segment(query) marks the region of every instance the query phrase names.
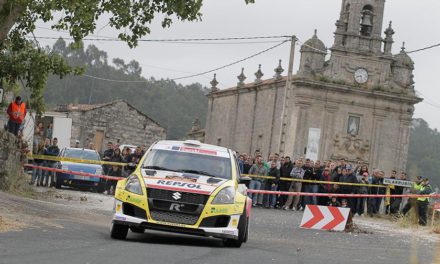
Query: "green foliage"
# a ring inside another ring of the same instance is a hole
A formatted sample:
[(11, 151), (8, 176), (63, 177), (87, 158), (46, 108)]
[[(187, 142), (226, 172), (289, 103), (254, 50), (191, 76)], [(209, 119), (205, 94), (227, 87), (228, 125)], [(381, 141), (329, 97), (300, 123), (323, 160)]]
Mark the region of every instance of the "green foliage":
[(190, 129), (193, 121), (197, 116), (204, 123), (207, 109), (207, 99), (205, 95), (208, 91), (199, 84), (183, 86), (169, 80), (157, 80), (153, 78), (147, 79), (140, 77), (142, 69), (137, 61), (126, 62), (117, 58), (113, 60), (114, 65), (108, 65), (107, 60), (107, 54), (92, 45), (84, 49), (72, 49), (61, 39), (54, 44), (53, 50), (62, 55), (68, 63), (73, 65), (84, 66), (87, 74), (110, 79), (137, 81), (146, 81), (142, 83), (122, 83), (102, 81), (79, 76), (60, 79), (55, 76), (49, 77), (45, 94), (45, 98), (51, 108), (59, 104), (79, 103), (84, 104), (96, 104), (121, 99), (125, 100), (167, 128), (167, 138), (172, 139), (182, 138)]
[(411, 130), (411, 134), (408, 159), (408, 170), (411, 176), (419, 175), (430, 178), (432, 184), (440, 187), (440, 178), (439, 174), (440, 170), (440, 133), (435, 129), (431, 129), (426, 121), (422, 119), (415, 119), (413, 122), (414, 126)]

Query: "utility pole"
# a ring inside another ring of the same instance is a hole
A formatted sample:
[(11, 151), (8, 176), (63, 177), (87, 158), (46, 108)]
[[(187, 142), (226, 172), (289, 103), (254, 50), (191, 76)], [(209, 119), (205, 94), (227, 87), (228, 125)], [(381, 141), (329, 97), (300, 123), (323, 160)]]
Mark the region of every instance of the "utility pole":
[(291, 45), (290, 52), (288, 69), (288, 73), (285, 87), (284, 92), (284, 97), (281, 116), (280, 140), (279, 145), (279, 152), (280, 154), (284, 154), (285, 150), (286, 139), (287, 121), (287, 116), (288, 112), (287, 110), (289, 102), (289, 94), (291, 89), (291, 85), (293, 74), (293, 68), (295, 52), (296, 43), (297, 39), (295, 35), (294, 34), (291, 38)]

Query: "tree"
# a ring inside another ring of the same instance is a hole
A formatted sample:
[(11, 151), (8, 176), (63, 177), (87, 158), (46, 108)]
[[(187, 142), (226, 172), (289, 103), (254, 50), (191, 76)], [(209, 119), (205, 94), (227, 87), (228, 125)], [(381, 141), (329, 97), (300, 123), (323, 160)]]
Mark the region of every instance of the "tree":
[[(183, 21), (195, 21), (201, 18), (200, 10), (202, 6), (202, 0), (0, 0), (0, 76), (8, 84), (12, 84), (19, 80), (30, 91), (32, 102), (38, 113), (44, 111), (43, 91), (48, 75), (53, 73), (61, 78), (69, 73), (80, 74), (84, 71), (80, 68), (73, 68), (66, 64), (60, 55), (56, 53), (51, 53), (40, 47), (37, 42), (27, 38), (35, 29), (36, 22), (41, 21), (51, 24), (52, 29), (67, 30), (74, 39), (76, 45), (81, 45), (81, 40), (95, 30), (98, 19), (104, 15), (109, 15), (108, 25), (120, 32), (118, 37), (127, 43), (131, 48), (136, 46), (139, 39), (150, 33), (149, 25), (157, 15), (163, 16), (162, 27), (169, 27), (175, 19)], [(248, 3), (254, 0), (244, 0)]]

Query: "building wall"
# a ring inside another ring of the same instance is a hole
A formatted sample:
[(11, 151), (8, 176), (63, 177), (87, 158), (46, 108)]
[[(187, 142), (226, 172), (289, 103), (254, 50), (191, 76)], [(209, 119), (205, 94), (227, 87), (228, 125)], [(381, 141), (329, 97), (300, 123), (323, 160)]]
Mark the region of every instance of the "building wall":
[(122, 101), (118, 101), (112, 104), (87, 111), (75, 112), (69, 112), (69, 117), (72, 118), (72, 135), (71, 142), (73, 146), (76, 140), (80, 140), (80, 145), (86, 148), (89, 142), (94, 142), (96, 131), (103, 131), (104, 135), (103, 144), (109, 141), (120, 144), (144, 145), (149, 146), (155, 141), (165, 139), (166, 135), (166, 130), (150, 119)]

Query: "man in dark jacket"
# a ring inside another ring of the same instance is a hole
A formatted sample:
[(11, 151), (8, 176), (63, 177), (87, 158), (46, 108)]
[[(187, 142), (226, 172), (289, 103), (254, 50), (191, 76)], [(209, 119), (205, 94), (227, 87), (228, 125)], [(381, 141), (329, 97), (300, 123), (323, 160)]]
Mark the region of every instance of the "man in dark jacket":
[[(306, 159), (305, 165), (303, 166), (304, 174), (303, 179), (306, 180), (316, 180), (314, 172), (314, 167), (312, 166), (312, 162), (310, 159)], [(301, 204), (304, 209), (306, 204), (316, 204), (316, 197), (310, 196), (303, 196), (302, 198), (303, 200)], [(313, 183), (303, 182), (302, 191), (308, 193), (312, 193), (313, 191)]]
[[(268, 174), (268, 176), (274, 177), (276, 179), (267, 179), (265, 183), (265, 190), (272, 191), (277, 191), (278, 186), (280, 177), (280, 172), (277, 168), (277, 163), (275, 160), (271, 162), (270, 167)], [(264, 195), (263, 199), (263, 203), (266, 208), (273, 208), (275, 207), (277, 195), (273, 194), (274, 195), (267, 194), (269, 195)]]
[[(285, 178), (291, 178), (290, 174), (292, 170), (293, 166), (289, 156), (287, 156), (281, 158), (280, 177)], [(293, 182), (289, 181), (280, 181), (279, 184), (279, 190), (283, 192), (287, 192), (289, 190), (290, 184)], [(287, 196), (285, 195), (281, 195), (280, 194), (278, 203), (280, 207), (284, 206), (287, 200)]]
[[(370, 216), (372, 216), (378, 214), (382, 200), (382, 198), (380, 197), (375, 197), (373, 198), (369, 198), (367, 203), (368, 203), (367, 211)], [(371, 184), (378, 185), (382, 185), (383, 183), (384, 174), (380, 170), (376, 169), (374, 170), (373, 171), (372, 180)], [(385, 194), (385, 188), (377, 187), (370, 187), (370, 194), (376, 195), (379, 194)]]
[[(342, 176), (339, 180), (339, 182), (344, 183), (350, 183), (348, 184), (358, 183), (356, 176), (352, 172), (352, 168), (350, 164), (347, 164), (345, 168), (342, 169)], [(339, 187), (340, 193), (345, 194), (355, 194), (357, 191), (357, 186), (349, 185), (340, 185)], [(350, 210), (354, 213), (356, 209), (356, 198), (351, 197), (347, 198), (348, 204), (348, 206), (352, 209)]]
[[(321, 181), (331, 182), (330, 168), (328, 167), (326, 167), (322, 173), (320, 178), (320, 182)], [(332, 191), (332, 186), (330, 183), (326, 184), (325, 185), (324, 183), (319, 185), (319, 192), (322, 193), (331, 193)], [(318, 204), (323, 206), (327, 205), (329, 201), (329, 197), (323, 197), (318, 197)]]
[[(55, 157), (59, 155), (60, 151), (59, 147), (57, 146), (57, 142), (58, 142), (57, 138), (54, 138), (51, 145), (46, 148), (44, 154), (49, 156), (53, 156)], [(50, 187), (55, 186), (54, 177), (54, 172), (50, 171), (45, 171), (44, 176), (45, 179), (44, 186), (48, 186), (49, 182), (49, 176), (50, 178)], [(56, 161), (46, 160), (48, 161), (45, 161), (47, 167), (54, 168), (56, 165)], [(40, 185), (43, 185), (43, 178), (40, 183)]]
[[(109, 141), (107, 145), (108, 148), (104, 151), (102, 159), (104, 161), (110, 161), (113, 155), (114, 150), (113, 147), (113, 143)], [(105, 175), (108, 175), (108, 173), (111, 167), (111, 165), (103, 165), (103, 170)]]

